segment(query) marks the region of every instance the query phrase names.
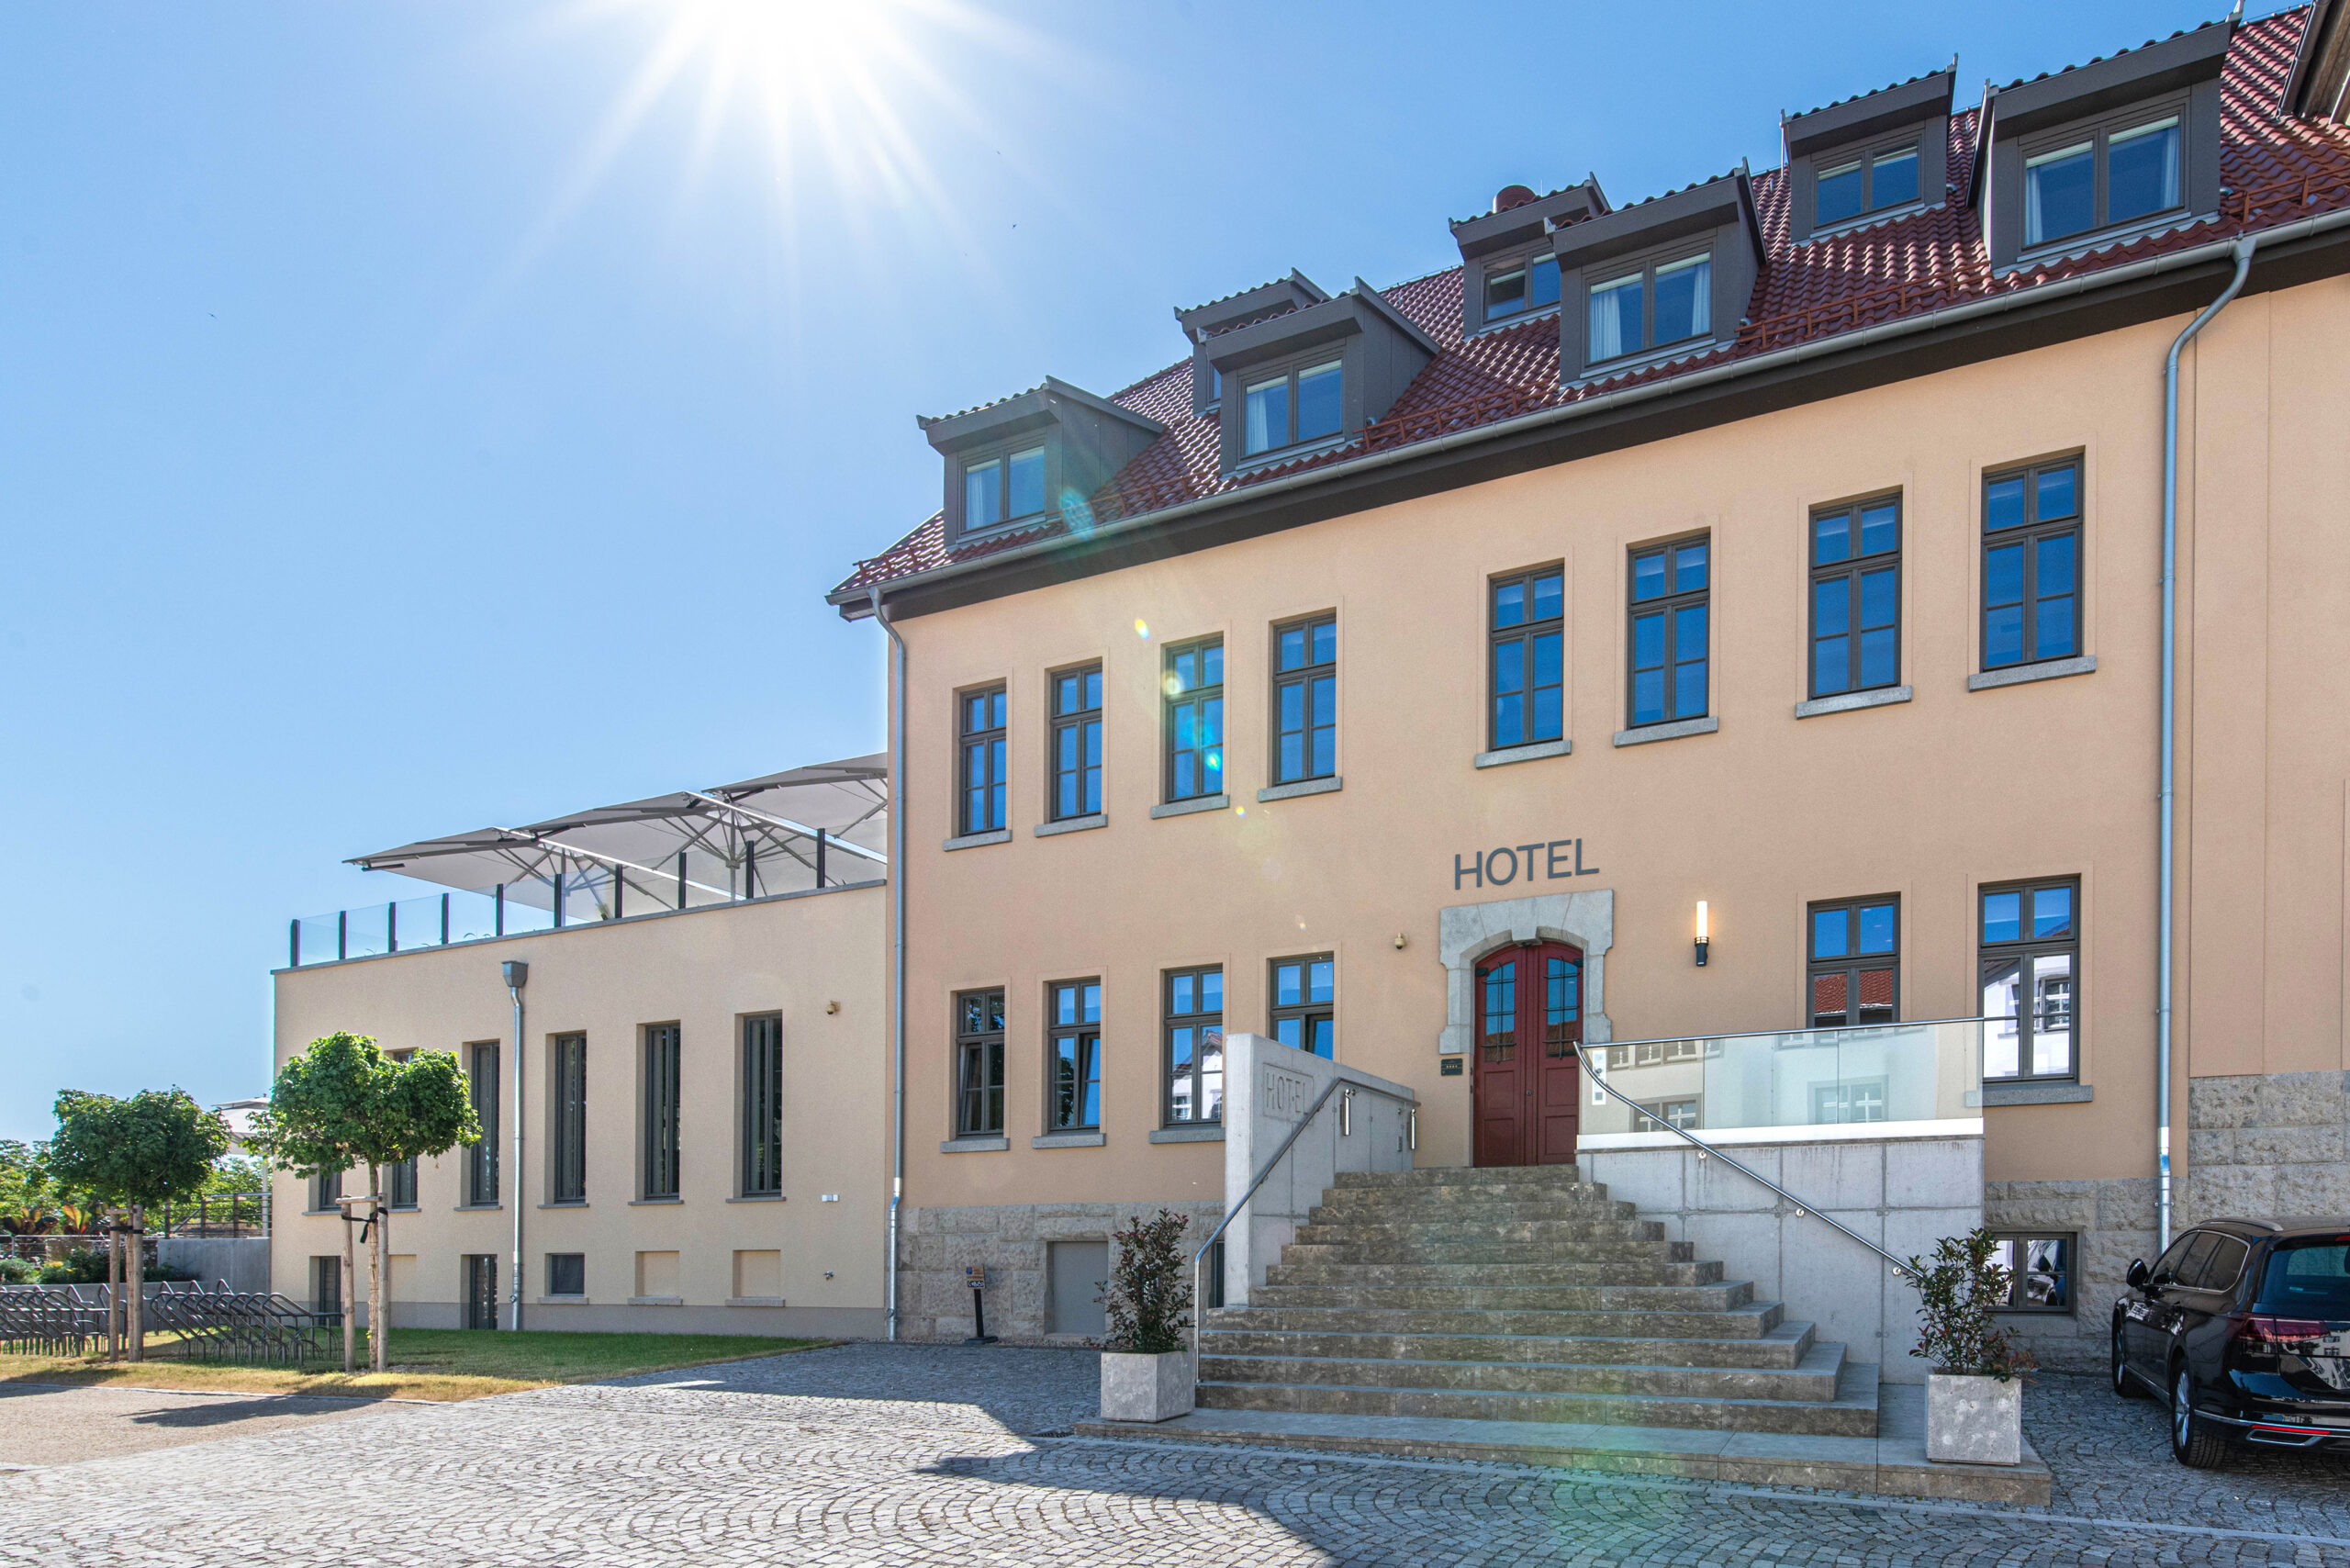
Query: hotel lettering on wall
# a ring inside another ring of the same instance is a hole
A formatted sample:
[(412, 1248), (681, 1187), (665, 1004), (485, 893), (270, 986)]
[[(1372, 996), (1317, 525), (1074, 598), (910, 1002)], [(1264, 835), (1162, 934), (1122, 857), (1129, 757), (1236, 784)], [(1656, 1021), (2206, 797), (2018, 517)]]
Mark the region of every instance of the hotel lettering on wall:
[(1454, 890), (1466, 886), (1481, 888), (1507, 886), (1516, 882), (1597, 875), (1601, 868), (1585, 862), (1584, 841), (1579, 837), (1512, 846), (1505, 845), (1487, 851), (1454, 856)]

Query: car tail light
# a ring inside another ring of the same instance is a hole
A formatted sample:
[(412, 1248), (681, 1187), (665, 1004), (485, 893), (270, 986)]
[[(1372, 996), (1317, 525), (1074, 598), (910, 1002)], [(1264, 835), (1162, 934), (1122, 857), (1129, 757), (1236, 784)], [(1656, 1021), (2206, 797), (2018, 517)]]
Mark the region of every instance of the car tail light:
[(2230, 1336), (2236, 1361), (2251, 1370), (2275, 1370), (2279, 1356), (2316, 1354), (2318, 1341), (2336, 1331), (2336, 1326), (2326, 1321), (2255, 1313), (2244, 1316), (2235, 1325)]

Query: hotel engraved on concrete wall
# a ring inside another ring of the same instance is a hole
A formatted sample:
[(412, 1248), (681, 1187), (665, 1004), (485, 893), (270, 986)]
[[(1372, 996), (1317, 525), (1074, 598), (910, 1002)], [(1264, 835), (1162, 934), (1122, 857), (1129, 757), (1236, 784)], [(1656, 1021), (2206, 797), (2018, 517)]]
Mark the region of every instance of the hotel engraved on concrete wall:
[(1784, 119), (1784, 161), (1619, 204), (1593, 177), (1546, 194), (1514, 185), (1451, 229), (1445, 269), (1388, 287), (1288, 275), (1176, 313), (1181, 357), (1108, 397), (1058, 381), (922, 425), (943, 472), (938, 510), (832, 592), (844, 617), (881, 619), (892, 641), (906, 1068), (894, 1306), (906, 1337), (961, 1338), (982, 1266), (990, 1329), (1028, 1339), (1098, 1334), (1108, 1232), (1162, 1205), (1207, 1236), (1326, 1085), (1336, 1170), (1580, 1167), (1618, 1206), (1598, 1231), (1530, 1215), (1478, 1244), (1342, 1221), (1348, 1189), (1255, 1203), (1219, 1239), (1210, 1319), (1265, 1332), (1203, 1340), (1202, 1403), (1313, 1409), (1311, 1382), (1363, 1378), (1281, 1350), (1282, 1311), (1336, 1306), (1345, 1269), (1382, 1267), (1393, 1305), (1453, 1266), (1563, 1268), (1601, 1231), (1788, 1341), (1789, 1375), (1914, 1377), (1912, 1298), (1885, 1262), (1981, 1223), (2009, 1244), (2015, 1317), (2051, 1364), (2103, 1366), (2107, 1312), (2128, 1260), (2209, 1215), (2350, 1209), (2344, 996), (2350, 629), (2350, 155), (2342, 18), (2305, 8), (2203, 28), (1977, 96), (1945, 70)]

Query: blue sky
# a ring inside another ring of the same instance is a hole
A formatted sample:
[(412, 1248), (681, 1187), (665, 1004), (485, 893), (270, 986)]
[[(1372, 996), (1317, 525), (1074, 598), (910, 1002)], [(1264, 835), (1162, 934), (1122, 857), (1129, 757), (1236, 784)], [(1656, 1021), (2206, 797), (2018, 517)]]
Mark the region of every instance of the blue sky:
[(680, 48), (696, 0), (501, 0), (353, 6), (14, 0), (0, 11), (0, 1137), (40, 1137), (61, 1086), (120, 1093), (176, 1081), (207, 1101), (265, 1090), (271, 982), (289, 918), (425, 890), (341, 862), (392, 844), (878, 748), (882, 739), (880, 635), (837, 621), (821, 594), (937, 503), (938, 470), (913, 421), (1058, 376), (1108, 393), (1181, 355), (1170, 311), (1298, 268), (1327, 286), (1403, 281), (1457, 261), (1445, 227), (1515, 181), (1548, 190), (1593, 170), (1618, 203), (1778, 154), (1777, 117), (1959, 61), (1961, 97), (2221, 15), (2207, 4), (1781, 6), (1680, 6), (900, 3), (865, 92), (811, 92), (806, 50), (756, 28)]

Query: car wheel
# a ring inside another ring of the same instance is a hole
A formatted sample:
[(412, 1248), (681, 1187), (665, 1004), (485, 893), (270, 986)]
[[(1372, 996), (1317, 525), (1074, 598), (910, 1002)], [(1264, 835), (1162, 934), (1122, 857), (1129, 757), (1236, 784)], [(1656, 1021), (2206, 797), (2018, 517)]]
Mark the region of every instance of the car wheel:
[(2171, 1397), (2171, 1444), (2176, 1461), (2191, 1468), (2210, 1469), (2219, 1467), (2226, 1458), (2226, 1441), (2215, 1433), (2210, 1424), (2198, 1417), (2191, 1405), (2191, 1378), (2188, 1367), (2182, 1363), (2175, 1371)]
[(2113, 1325), (2111, 1338), (2111, 1384), (2114, 1394), (2124, 1399), (2137, 1399), (2144, 1397), (2144, 1392), (2134, 1376), (2128, 1371), (2125, 1357), (2124, 1328), (2119, 1321)]

